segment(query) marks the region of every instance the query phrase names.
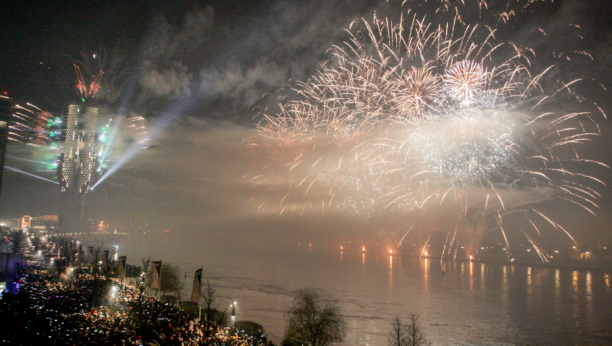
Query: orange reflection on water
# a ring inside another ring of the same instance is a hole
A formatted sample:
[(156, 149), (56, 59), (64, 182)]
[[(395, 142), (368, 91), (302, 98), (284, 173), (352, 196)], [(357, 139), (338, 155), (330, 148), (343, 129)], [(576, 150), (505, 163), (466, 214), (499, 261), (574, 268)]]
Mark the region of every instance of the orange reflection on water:
[(529, 267), (527, 269), (527, 283), (530, 287), (532, 284), (532, 269), (533, 268)]
[(393, 263), (393, 256), (390, 256), (389, 267), (389, 295), (391, 295), (393, 291), (393, 269), (392, 271)]
[(572, 286), (574, 286), (574, 290), (577, 294), (578, 290), (578, 271), (576, 270), (575, 269), (572, 273)]
[(474, 279), (473, 272), (473, 264), (470, 260), (469, 265), (469, 289), (472, 290), (473, 290)]
[(428, 266), (428, 260), (426, 257), (424, 260), (424, 286), (425, 290), (423, 291), (427, 292), (428, 290)]
[(592, 275), (590, 271), (588, 271), (586, 275), (586, 289), (587, 299), (591, 299), (592, 297)]
[(507, 267), (508, 266), (504, 265), (502, 270), (503, 276), (502, 274), (503, 279), (502, 280), (504, 288), (505, 289), (507, 288), (508, 280), (508, 276)]
[(555, 298), (557, 298), (557, 300), (560, 296), (560, 271), (559, 269), (555, 269)]
[(481, 263), (480, 269), (481, 271), (481, 276), (480, 281), (481, 279), (480, 285), (481, 289), (484, 289), (485, 287), (485, 267), (484, 263)]

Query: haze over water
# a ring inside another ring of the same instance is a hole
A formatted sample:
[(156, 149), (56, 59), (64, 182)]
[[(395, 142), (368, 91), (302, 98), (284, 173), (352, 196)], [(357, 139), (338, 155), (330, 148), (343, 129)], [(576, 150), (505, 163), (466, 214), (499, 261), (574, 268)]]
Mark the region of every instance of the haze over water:
[(385, 345), (391, 319), (396, 315), (406, 316), (412, 311), (419, 313), (427, 338), (435, 345), (608, 345), (612, 343), (612, 276), (609, 271), (500, 264), (494, 263), (445, 262), (441, 265), (439, 259), (426, 259), (370, 253), (319, 251), (315, 246), (310, 250), (308, 244), (275, 250), (236, 247), (232, 252), (208, 240), (192, 241), (188, 244), (178, 239), (124, 238), (120, 244), (120, 253), (128, 255), (128, 263), (137, 264), (144, 255), (179, 265), (187, 273), (186, 296), (190, 296), (194, 270), (203, 265), (204, 275), (217, 290), (221, 310), (233, 300), (237, 301), (236, 320), (251, 320), (263, 325), (274, 343), (280, 343), (284, 328), (284, 310), (291, 305), (295, 290), (310, 288), (332, 295), (340, 301), (348, 323), (348, 335), (343, 345)]

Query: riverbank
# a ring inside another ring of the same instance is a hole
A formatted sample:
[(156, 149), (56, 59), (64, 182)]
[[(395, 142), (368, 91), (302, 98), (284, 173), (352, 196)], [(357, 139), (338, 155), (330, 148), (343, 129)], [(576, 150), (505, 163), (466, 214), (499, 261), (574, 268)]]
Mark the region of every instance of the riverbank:
[(88, 268), (80, 267), (69, 268), (63, 273), (58, 273), (43, 267), (27, 267), (17, 281), (21, 284), (17, 293), (6, 293), (0, 301), (0, 323), (3, 327), (3, 341), (11, 344), (32, 345), (52, 344), (69, 345), (208, 345), (217, 341), (230, 346), (255, 345), (273, 345), (264, 339), (257, 339), (231, 328), (203, 321), (172, 305), (159, 302), (156, 298), (135, 289), (122, 286), (102, 275), (90, 274)]

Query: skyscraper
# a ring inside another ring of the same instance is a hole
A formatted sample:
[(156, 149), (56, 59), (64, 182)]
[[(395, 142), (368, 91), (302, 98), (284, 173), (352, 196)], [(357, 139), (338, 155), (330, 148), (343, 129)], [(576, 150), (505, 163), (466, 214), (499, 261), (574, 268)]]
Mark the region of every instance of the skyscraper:
[(6, 148), (8, 139), (9, 131), (9, 121), (11, 117), (12, 105), (11, 99), (3, 95), (0, 95), (0, 190), (1, 190), (4, 165), (4, 161), (6, 153)]
[(96, 165), (97, 163), (95, 150), (96, 134), (96, 124), (98, 113), (98, 108), (86, 104), (76, 104), (74, 103), (69, 105), (68, 114), (65, 123), (66, 128), (64, 145), (60, 157), (58, 171), (60, 178), (60, 187), (62, 192), (68, 191), (72, 191), (80, 193), (85, 193), (89, 190), (92, 179), (92, 174), (96, 174)]

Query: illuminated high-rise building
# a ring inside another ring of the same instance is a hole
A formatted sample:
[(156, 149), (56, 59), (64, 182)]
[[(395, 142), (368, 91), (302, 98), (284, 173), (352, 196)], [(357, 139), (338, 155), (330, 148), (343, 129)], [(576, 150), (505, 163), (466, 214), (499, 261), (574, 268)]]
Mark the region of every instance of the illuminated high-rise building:
[(6, 153), (6, 149), (9, 133), (9, 121), (11, 117), (12, 105), (11, 99), (3, 95), (0, 95), (0, 190), (2, 185), (2, 180), (4, 165), (4, 161)]
[(65, 138), (63, 147), (60, 156), (58, 171), (61, 180), (60, 187), (62, 192), (69, 191), (81, 193), (85, 193), (89, 190), (92, 179), (92, 174), (96, 174), (96, 167), (97, 163), (95, 150), (96, 138), (96, 125), (98, 113), (98, 108), (90, 106), (86, 104), (70, 104), (67, 117), (65, 123)]

